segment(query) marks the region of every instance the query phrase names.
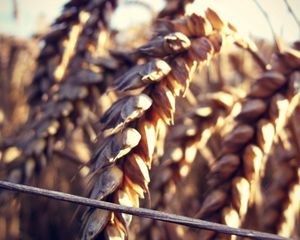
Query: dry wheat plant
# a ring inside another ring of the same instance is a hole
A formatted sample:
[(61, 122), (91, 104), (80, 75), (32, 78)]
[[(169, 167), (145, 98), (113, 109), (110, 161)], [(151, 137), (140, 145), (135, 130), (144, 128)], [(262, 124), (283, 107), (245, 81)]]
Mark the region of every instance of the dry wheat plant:
[[(244, 38), (234, 26), (211, 9), (196, 9), (192, 14), (184, 10), (194, 1), (167, 0), (164, 8), (158, 10), (146, 1), (86, 0), (69, 0), (48, 31), (34, 40), (23, 41), (0, 35), (0, 179), (15, 183), (37, 186), (131, 207), (149, 208), (224, 224), (231, 227), (252, 229), (276, 234), (289, 239), (300, 239), (300, 128), (297, 124), (300, 118), (300, 41), (289, 45), (276, 39), (275, 44), (260, 40), (251, 41)], [(28, 195), (16, 194), (0, 189), (0, 239), (107, 239), (111, 240), (140, 239), (148, 240), (181, 239), (249, 239), (207, 230), (189, 228), (174, 224), (91, 207), (77, 207), (71, 204)], [(152, 20), (123, 33), (111, 27), (110, 21), (122, 4), (137, 5), (150, 13)], [(42, 43), (39, 53), (37, 39)], [(298, 20), (289, 6), (290, 13)]]

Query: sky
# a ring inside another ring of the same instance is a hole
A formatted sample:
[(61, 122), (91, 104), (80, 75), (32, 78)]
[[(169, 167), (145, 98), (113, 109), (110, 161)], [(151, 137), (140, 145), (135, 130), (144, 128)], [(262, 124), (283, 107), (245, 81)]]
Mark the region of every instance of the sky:
[[(17, 0), (19, 9), (19, 15), (17, 20), (13, 15), (13, 0), (0, 0), (0, 32), (21, 37), (30, 37), (38, 28), (50, 23), (58, 16), (66, 0)], [(247, 36), (262, 37), (260, 38), (272, 39), (271, 31), (265, 19), (262, 14), (258, 9), (253, 0), (197, 0), (192, 9), (204, 9), (208, 6), (215, 10), (218, 14), (234, 24), (240, 32)], [(289, 13), (283, 0), (258, 0), (268, 14), (276, 34), (280, 36), (286, 41), (294, 41), (300, 38), (300, 30), (293, 18)], [(141, 14), (131, 14), (126, 9), (123, 14), (119, 14), (117, 24), (120, 23), (136, 22), (136, 18)], [(288, 0), (288, 1), (299, 20), (300, 18), (300, 0)], [(150, 0), (148, 1), (157, 3), (164, 0)], [(143, 0), (145, 3), (149, 0)]]
[[(29, 37), (37, 30), (38, 26), (51, 23), (60, 12), (62, 8), (62, 5), (67, 1), (63, 0), (16, 0), (18, 4), (18, 10), (19, 14), (18, 19), (15, 19), (13, 15), (13, 0), (0, 0), (0, 32), (5, 33), (16, 36), (23, 37)], [(37, 24), (37, 19), (39, 21)]]
[[(197, 3), (199, 8), (203, 9), (208, 6), (215, 10), (220, 15), (232, 23), (242, 33), (248, 36), (253, 36), (265, 38), (272, 40), (272, 34), (266, 20), (261, 12), (258, 8), (253, 0), (198, 0)], [(284, 0), (258, 0), (260, 4), (267, 13), (270, 19), (275, 32), (279, 36), (288, 41), (300, 40), (300, 30), (295, 21), (289, 13)], [(289, 5), (291, 6), (298, 19), (300, 20), (300, 0), (288, 0)]]

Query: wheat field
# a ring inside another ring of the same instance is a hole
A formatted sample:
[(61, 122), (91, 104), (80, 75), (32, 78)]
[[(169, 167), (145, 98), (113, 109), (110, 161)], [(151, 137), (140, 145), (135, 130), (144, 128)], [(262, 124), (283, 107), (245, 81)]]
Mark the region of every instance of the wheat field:
[[(50, 29), (30, 40), (23, 40), (0, 34), (0, 179), (15, 183), (45, 188), (136, 208), (148, 208), (223, 224), (230, 227), (251, 229), (274, 234), (290, 239), (300, 239), (300, 128), (297, 123), (300, 118), (300, 40), (290, 44), (276, 37), (271, 41), (245, 38), (234, 25), (210, 8), (188, 13), (185, 8), (194, 1), (168, 0), (161, 11), (151, 11), (152, 21), (122, 34), (111, 28), (110, 22), (120, 3), (114, 0), (70, 0), (65, 4), (61, 13), (52, 24)], [(91, 207), (85, 207), (24, 194), (17, 194), (0, 188), (0, 239), (107, 239), (111, 240), (218, 239), (251, 239), (207, 230), (190, 228), (179, 225)], [(142, 7), (149, 8), (146, 1), (137, 1)]]

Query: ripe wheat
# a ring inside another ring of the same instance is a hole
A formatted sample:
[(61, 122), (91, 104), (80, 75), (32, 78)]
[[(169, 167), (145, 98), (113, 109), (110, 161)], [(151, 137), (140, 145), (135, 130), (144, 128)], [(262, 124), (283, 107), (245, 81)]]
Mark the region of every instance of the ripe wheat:
[[(92, 33), (96, 36), (91, 36), (91, 32), (87, 31), (98, 28), (97, 24), (101, 24), (106, 25), (105, 15), (108, 10), (107, 5), (115, 6), (115, 0), (95, 1), (78, 1), (72, 0), (65, 4), (62, 14), (56, 19), (52, 25), (51, 31), (44, 36), (43, 39), (45, 44), (41, 51), (37, 60), (38, 61), (38, 65), (31, 90), (29, 101), (32, 104), (40, 104), (41, 100), (47, 101), (51, 94), (51, 91), (55, 90), (55, 85), (65, 80), (68, 76), (69, 68), (74, 68), (74, 61), (79, 58), (80, 54), (84, 53), (85, 49), (89, 44), (90, 38), (96, 38), (97, 31)], [(78, 61), (75, 66), (79, 64)]]
[[(116, 0), (71, 0), (64, 6), (63, 13), (55, 21), (50, 32), (43, 37), (44, 45), (37, 59), (37, 66), (29, 98), (30, 108), (29, 119), (15, 138), (7, 138), (9, 134), (1, 129), (0, 136), (5, 136), (0, 152), (1, 176), (6, 173), (8, 181), (28, 183), (37, 176), (39, 185), (53, 178), (49, 188), (68, 189), (72, 185), (87, 193), (90, 198), (118, 203), (123, 205), (138, 207), (143, 204), (151, 204), (151, 208), (193, 216), (199, 210), (195, 216), (237, 227), (255, 227), (289, 237), (297, 236), (297, 219), (299, 215), (299, 160), (300, 142), (295, 121), (299, 116), (294, 111), (299, 104), (300, 64), (300, 45), (297, 41), (293, 48), (284, 48), (276, 42), (280, 51), (269, 65), (266, 60), (270, 54), (265, 54), (263, 48), (258, 49), (251, 41), (244, 39), (232, 25), (221, 20), (215, 12), (208, 8), (203, 17), (197, 14), (184, 15), (186, 5), (194, 1), (167, 0), (165, 7), (160, 13), (145, 1), (125, 1), (124, 5), (139, 4), (151, 11), (152, 18), (161, 17), (154, 25), (156, 31), (152, 39), (145, 33), (125, 45), (110, 28), (109, 19), (117, 4)], [(198, 232), (167, 223), (157, 223), (152, 220), (133, 222), (131, 215), (91, 208), (80, 208), (79, 215), (81, 222), (75, 222), (60, 236), (64, 236), (68, 230), (81, 235), (81, 239), (128, 239), (175, 239), (235, 239), (235, 237), (204, 231)], [(20, 211), (18, 201), (1, 205), (0, 232), (5, 231), (11, 226), (20, 224), (25, 235), (46, 237), (53, 230), (49, 220), (60, 206), (45, 208), (36, 198), (22, 198), (19, 221), (10, 224), (9, 210)], [(245, 54), (238, 54), (229, 59), (234, 64), (230, 80), (223, 78), (230, 70), (220, 64), (224, 53), (218, 55), (224, 48), (232, 55), (233, 49), (226, 46), (227, 41), (249, 51), (256, 64), (246, 66), (248, 74), (243, 70)], [(88, 163), (80, 160), (78, 142), (94, 152)], [(74, 174), (74, 168), (84, 163), (85, 167), (74, 183), (70, 184), (64, 177)], [(210, 64), (206, 80), (196, 77), (198, 68)], [(55, 223), (59, 229), (62, 221), (70, 216), (70, 208), (61, 210), (62, 217)], [(99, 115), (101, 128), (95, 146), (90, 142), (96, 135), (94, 129), (99, 127)], [(8, 203), (8, 192), (0, 192), (0, 203)], [(33, 230), (44, 234), (31, 235), (32, 227), (37, 220), (41, 228)], [(217, 55), (218, 68), (211, 67), (210, 60)], [(6, 48), (0, 55), (1, 61), (5, 64), (6, 52)], [(254, 72), (261, 72), (260, 77), (253, 81)], [(81, 178), (87, 167), (90, 171), (86, 178)], [(10, 80), (7, 76), (0, 89)], [(76, 225), (81, 224), (81, 233), (76, 229)], [(5, 102), (0, 107), (11, 108)], [(124, 35), (131, 36), (131, 30)], [(259, 220), (253, 223), (253, 216)], [(84, 182), (84, 190), (79, 183)], [(291, 129), (286, 126), (289, 120)], [(248, 95), (243, 94), (245, 88)]]
[[(144, 198), (144, 194), (148, 192), (149, 172), (154, 152), (157, 138), (161, 130), (174, 123), (175, 100), (176, 96), (184, 95), (187, 90), (196, 67), (205, 63), (215, 54), (220, 51), (222, 43), (226, 36), (235, 34), (230, 25), (224, 24), (216, 14), (210, 8), (206, 13), (206, 18), (193, 14), (184, 18), (162, 22), (159, 27), (157, 36), (148, 43), (138, 49), (139, 53), (150, 58), (146, 63), (134, 67), (116, 80), (115, 89), (127, 95), (116, 102), (111, 107), (104, 115), (101, 120), (103, 126), (102, 134), (106, 139), (99, 141), (99, 145), (90, 162), (91, 169), (90, 180), (90, 197), (118, 203), (123, 205), (139, 207), (139, 198)], [(87, 209), (83, 216), (84, 221), (82, 239), (91, 239), (103, 231), (108, 239), (125, 239), (132, 217), (126, 214), (110, 213), (103, 210)], [(106, 189), (105, 194), (100, 189)], [(106, 179), (110, 179), (109, 185)]]
[[(56, 143), (64, 136), (68, 136), (79, 123), (81, 116), (81, 111), (85, 110), (84, 103), (90, 106), (93, 95), (96, 95), (95, 98), (106, 89), (106, 74), (112, 74), (117, 66), (105, 65), (101, 55), (105, 53), (107, 42), (103, 42), (107, 33), (102, 23), (104, 21), (102, 9), (107, 5), (106, 1), (99, 3), (93, 1), (87, 2), (83, 5), (71, 2), (66, 5), (66, 9), (62, 16), (57, 20), (57, 24), (64, 20), (74, 22), (82, 25), (79, 31), (77, 26), (72, 44), (68, 42), (67, 46), (71, 50), (65, 50), (62, 59), (63, 64), (57, 64), (55, 69), (59, 69), (60, 80), (55, 81), (50, 90), (51, 81), (45, 80), (48, 84), (45, 88), (38, 88), (37, 91), (43, 95), (44, 100), (39, 102), (36, 108), (31, 108), (31, 115), (22, 133), (13, 142), (9, 144), (3, 154), (3, 161), (6, 162), (11, 149), (17, 147), (18, 151), (14, 159), (9, 159), (8, 172), (7, 179), (14, 182), (27, 182), (35, 172), (41, 171), (53, 155)], [(45, 51), (49, 54), (48, 47), (52, 49), (52, 44), (56, 44), (55, 37), (64, 38), (64, 31), (60, 31), (56, 34), (51, 33), (46, 36), (46, 45), (40, 54), (39, 61), (43, 62), (46, 59), (52, 59), (52, 55), (45, 55)], [(44, 64), (40, 64), (36, 70), (40, 77), (41, 68), (48, 71)], [(112, 57), (106, 62), (118, 64)], [(83, 17), (76, 19), (76, 12)], [(3, 194), (4, 199), (7, 194)], [(99, 53), (99, 49), (103, 51)]]
[[(254, 204), (261, 178), (265, 170), (265, 164), (274, 142), (285, 125), (289, 117), (298, 103), (299, 99), (298, 87), (299, 76), (296, 70), (299, 69), (299, 53), (295, 50), (288, 50), (280, 54), (274, 65), (273, 70), (262, 73), (260, 77), (256, 80), (244, 101), (241, 111), (236, 117), (236, 125), (233, 131), (228, 134), (224, 140), (220, 155), (211, 170), (210, 189), (197, 216), (224, 223), (230, 226), (238, 227), (242, 224), (249, 207)], [(208, 232), (204, 239), (220, 238), (213, 233)], [(225, 162), (232, 167), (219, 168)], [(217, 174), (213, 172), (217, 169)]]

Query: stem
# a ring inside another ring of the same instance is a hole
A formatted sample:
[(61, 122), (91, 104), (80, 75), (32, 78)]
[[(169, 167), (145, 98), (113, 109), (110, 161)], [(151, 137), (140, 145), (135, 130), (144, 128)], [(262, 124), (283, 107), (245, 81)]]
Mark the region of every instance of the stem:
[(280, 52), (280, 45), (278, 41), (273, 27), (269, 17), (266, 11), (265, 11), (257, 0), (253, 0), (265, 18), (268, 24), (272, 34), (275, 44), (275, 50), (278, 52)]
[(292, 9), (288, 1), (289, 0), (284, 0), (285, 3), (290, 14), (291, 14), (295, 21), (298, 26), (300, 32), (300, 21), (299, 20)]

